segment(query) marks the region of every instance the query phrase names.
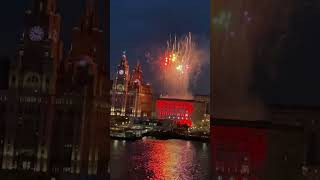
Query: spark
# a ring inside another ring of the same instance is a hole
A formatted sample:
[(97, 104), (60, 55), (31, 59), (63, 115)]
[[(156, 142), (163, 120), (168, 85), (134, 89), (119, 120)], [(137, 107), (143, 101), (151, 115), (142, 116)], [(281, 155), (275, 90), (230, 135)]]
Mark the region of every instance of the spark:
[(175, 97), (190, 97), (189, 86), (191, 82), (195, 80), (199, 73), (199, 69), (203, 64), (199, 49), (197, 49), (191, 33), (188, 33), (187, 35), (181, 38), (177, 38), (177, 37), (170, 34), (170, 38), (166, 43), (166, 47), (160, 59), (160, 64), (165, 65), (159, 70), (162, 74), (163, 80), (163, 85), (165, 92), (168, 96)]

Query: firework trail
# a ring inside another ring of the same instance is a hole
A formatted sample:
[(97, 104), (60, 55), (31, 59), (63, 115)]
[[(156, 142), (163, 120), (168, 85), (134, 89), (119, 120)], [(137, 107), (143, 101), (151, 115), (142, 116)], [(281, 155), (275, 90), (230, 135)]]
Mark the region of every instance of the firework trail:
[(197, 49), (196, 45), (193, 41), (191, 33), (190, 33), (181, 39), (177, 39), (175, 35), (172, 39), (171, 34), (166, 44), (164, 55), (160, 59), (161, 68), (161, 72), (163, 79), (163, 85), (166, 96), (173, 98), (186, 99), (192, 99), (192, 94), (189, 89), (190, 89), (190, 83), (197, 78), (194, 78), (199, 74), (200, 68), (203, 63), (203, 58), (201, 58), (201, 51)]

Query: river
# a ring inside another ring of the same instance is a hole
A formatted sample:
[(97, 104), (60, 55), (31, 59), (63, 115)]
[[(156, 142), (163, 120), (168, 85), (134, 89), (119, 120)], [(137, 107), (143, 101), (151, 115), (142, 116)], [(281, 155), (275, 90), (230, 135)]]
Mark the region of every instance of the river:
[(144, 138), (145, 139), (133, 142), (128, 141), (116, 140), (111, 141), (111, 157), (110, 167), (112, 180), (143, 180), (147, 179), (154, 180), (208, 180), (210, 176), (210, 152), (210, 147), (208, 143), (186, 141), (182, 140), (160, 140)]

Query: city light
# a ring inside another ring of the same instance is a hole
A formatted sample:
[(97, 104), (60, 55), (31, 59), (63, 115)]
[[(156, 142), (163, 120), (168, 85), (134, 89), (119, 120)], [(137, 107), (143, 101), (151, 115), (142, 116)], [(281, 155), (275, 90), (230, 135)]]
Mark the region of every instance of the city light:
[(194, 110), (193, 103), (189, 101), (183, 100), (160, 99), (156, 101), (157, 113), (157, 117), (162, 120), (166, 119), (170, 119), (173, 121), (177, 121), (175, 122), (179, 125), (188, 125), (190, 128), (192, 125), (192, 120), (190, 116), (190, 114), (192, 114)]
[(182, 65), (179, 65), (175, 68), (179, 71), (182, 71)]

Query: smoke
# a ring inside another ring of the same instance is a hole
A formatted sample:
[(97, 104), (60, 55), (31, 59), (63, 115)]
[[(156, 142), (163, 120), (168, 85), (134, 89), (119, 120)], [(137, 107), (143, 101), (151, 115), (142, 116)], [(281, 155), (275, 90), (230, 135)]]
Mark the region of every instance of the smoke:
[(256, 77), (260, 74), (255, 71), (258, 65), (263, 66), (268, 76), (272, 77), (274, 73), (273, 65), (275, 60), (270, 54), (265, 47), (271, 46), (268, 49), (277, 49), (276, 43), (267, 43), (270, 41), (276, 41), (287, 32), (288, 20), (290, 13), (290, 5), (291, 0), (277, 1), (256, 1), (251, 0), (247, 1), (231, 1), (233, 2), (222, 1), (216, 2), (213, 11), (214, 13), (211, 25), (213, 30), (212, 43), (213, 60), (211, 64), (211, 81), (213, 93), (213, 100), (212, 113), (215, 118), (237, 119), (248, 120), (266, 120), (270, 118), (268, 108), (264, 99), (259, 94), (266, 90), (260, 89), (258, 93), (251, 90), (255, 84), (268, 84), (260, 77)]
[(152, 62), (154, 72), (152, 73), (156, 74), (158, 82), (161, 82), (160, 86), (161, 92), (163, 98), (189, 99), (193, 99), (192, 85), (196, 83), (203, 67), (208, 61), (208, 50), (201, 49), (193, 38), (191, 33), (179, 38), (175, 36), (170, 36), (166, 43), (161, 49), (156, 58), (152, 56), (149, 52), (145, 53), (145, 58), (146, 56), (148, 62)]
[[(235, 8), (228, 12), (230, 18), (220, 18), (222, 21), (213, 20), (212, 24), (214, 31), (212, 39), (213, 44), (212, 48), (213, 52), (213, 60), (211, 68), (211, 81), (213, 92), (213, 109), (212, 114), (214, 118), (232, 119), (255, 120), (265, 119), (265, 115), (263, 103), (256, 96), (252, 95), (249, 91), (253, 76), (252, 71), (254, 64), (253, 54), (252, 49), (247, 32), (247, 28), (250, 24), (245, 24), (241, 18), (243, 13), (237, 9)], [(219, 19), (220, 14), (226, 14), (221, 12), (216, 15), (215, 19)], [(238, 3), (234, 3), (232, 7), (239, 7)], [(227, 28), (223, 25), (228, 24)], [(228, 21), (223, 23), (222, 20)]]

